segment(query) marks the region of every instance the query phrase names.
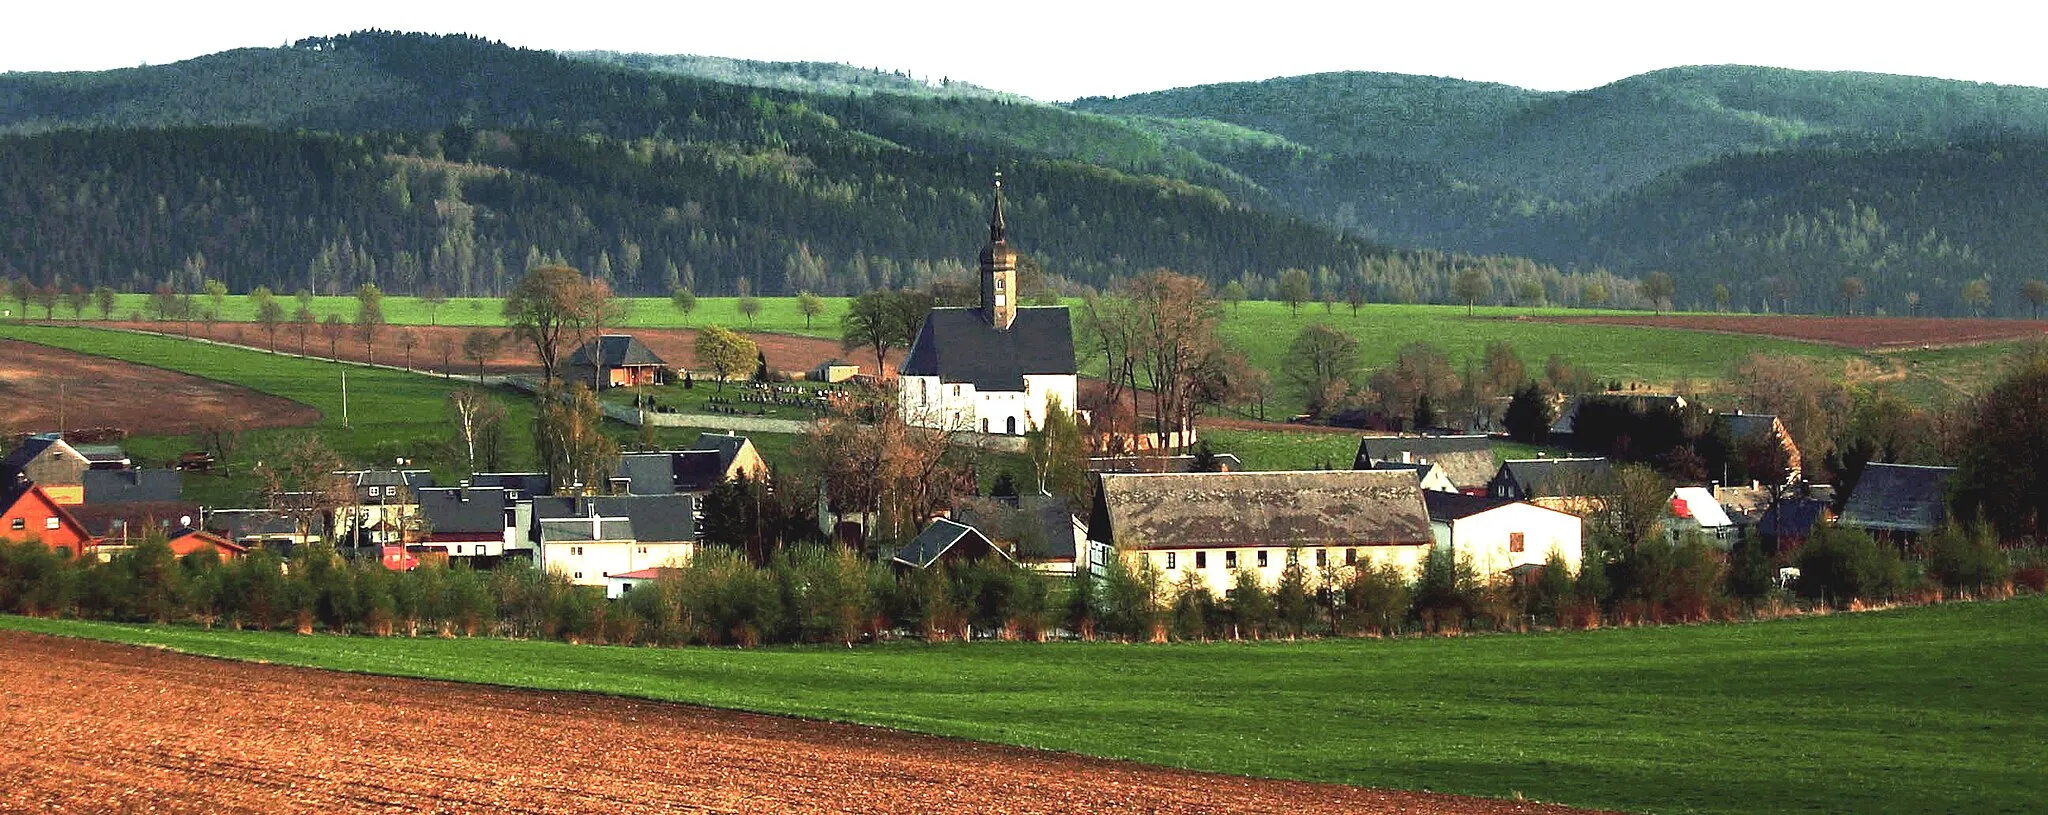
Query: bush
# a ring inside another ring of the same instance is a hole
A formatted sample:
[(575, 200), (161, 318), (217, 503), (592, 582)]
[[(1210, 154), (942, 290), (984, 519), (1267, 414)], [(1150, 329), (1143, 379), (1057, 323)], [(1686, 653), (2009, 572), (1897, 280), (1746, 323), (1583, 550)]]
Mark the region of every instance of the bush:
[(1291, 637), (1303, 636), (1319, 632), (1315, 601), (1310, 589), (1306, 568), (1299, 563), (1299, 549), (1288, 551), (1288, 562), (1272, 595), (1276, 621), (1281, 631)]
[(1127, 558), (1122, 552), (1112, 556), (1105, 567), (1106, 576), (1102, 582), (1102, 612), (1097, 622), (1102, 632), (1128, 640), (1139, 641), (1155, 639), (1161, 634), (1159, 601), (1162, 578), (1150, 559), (1140, 555)]
[(1414, 591), (1413, 616), (1429, 631), (1457, 631), (1462, 629), (1469, 614), (1480, 606), (1480, 587), (1469, 558), (1457, 556), (1449, 547), (1433, 547), (1425, 558), (1421, 574)]
[(1368, 560), (1355, 564), (1350, 580), (1344, 585), (1342, 603), (1339, 616), (1342, 621), (1339, 628), (1347, 633), (1392, 634), (1400, 631), (1411, 607), (1412, 597), (1408, 584), (1400, 569), (1391, 563), (1375, 566)]
[(1222, 613), (1204, 578), (1193, 569), (1183, 570), (1172, 586), (1171, 621), (1171, 634), (1178, 640), (1207, 640), (1215, 637), (1222, 624)]
[(2006, 554), (1999, 549), (1996, 538), (1983, 528), (1972, 532), (1949, 524), (1934, 533), (1928, 541), (1926, 568), (1930, 576), (1938, 580), (1947, 589), (1980, 593), (2003, 585), (2012, 573)]
[(1263, 586), (1257, 571), (1247, 568), (1241, 568), (1233, 571), (1233, 586), (1228, 590), (1227, 601), (1233, 637), (1259, 638), (1273, 622), (1276, 615), (1273, 600)]
[(1865, 533), (1856, 530), (1822, 527), (1797, 554), (1797, 565), (1801, 573), (1797, 585), (1798, 592), (1805, 597), (1822, 600), (1838, 608), (1843, 608), (1858, 600), (1873, 602), (1889, 599), (1903, 587), (1905, 582), (1904, 568), (1895, 549), (1878, 543)]

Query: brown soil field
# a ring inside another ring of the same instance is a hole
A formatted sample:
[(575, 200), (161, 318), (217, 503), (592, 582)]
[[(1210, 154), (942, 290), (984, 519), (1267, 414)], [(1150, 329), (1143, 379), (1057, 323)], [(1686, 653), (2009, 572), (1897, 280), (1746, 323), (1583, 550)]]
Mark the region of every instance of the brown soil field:
[(152, 367), (25, 342), (0, 340), (0, 427), (29, 432), (57, 430), (60, 423), (70, 429), (106, 427), (119, 428), (129, 435), (178, 435), (191, 433), (209, 423), (229, 419), (244, 429), (302, 426), (317, 422), (320, 413), (308, 405), (234, 385)]
[(0, 674), (10, 681), (0, 724), (0, 811), (58, 813), (508, 812), (519, 813), (1001, 812), (1006, 813), (1561, 813), (1573, 810), (1535, 804), (1206, 774), (852, 726), (573, 693), (548, 693), (231, 662), (118, 645), (0, 632)]
[(1718, 315), (1693, 315), (1560, 317), (1538, 318), (1545, 321), (1686, 329), (1759, 336), (1828, 344), (1866, 350), (1885, 350), (1966, 345), (2033, 338), (2048, 339), (2048, 321), (1890, 317), (1857, 317)]

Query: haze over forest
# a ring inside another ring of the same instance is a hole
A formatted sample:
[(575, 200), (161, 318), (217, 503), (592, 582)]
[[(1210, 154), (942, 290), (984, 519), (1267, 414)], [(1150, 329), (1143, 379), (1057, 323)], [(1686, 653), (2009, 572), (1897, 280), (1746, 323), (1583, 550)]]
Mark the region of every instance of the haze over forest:
[(1579, 92), (1536, 92), (1504, 85), (1395, 74), (1335, 73), (1046, 104), (992, 89), (831, 64), (516, 49), (473, 37), (369, 32), (226, 52), (170, 65), (85, 73), (0, 75), (0, 200), (15, 217), (0, 227), (0, 274), (69, 285), (191, 289), (210, 276), (233, 287), (343, 291), (368, 281), (395, 292), (495, 293), (540, 260), (562, 260), (643, 295), (685, 286), (704, 294), (848, 293), (963, 274), (980, 242), (990, 176), (1004, 172), (1016, 242), (1069, 294), (1161, 265), (1270, 297), (1283, 269), (1308, 269), (1319, 298), (1446, 303), (1458, 268), (1486, 269), (1497, 302), (1645, 305), (1632, 280), (1665, 271), (1676, 282), (1673, 305), (1705, 309), (2021, 315), (2048, 235), (2048, 90), (1899, 76), (1728, 66), (1669, 68)]

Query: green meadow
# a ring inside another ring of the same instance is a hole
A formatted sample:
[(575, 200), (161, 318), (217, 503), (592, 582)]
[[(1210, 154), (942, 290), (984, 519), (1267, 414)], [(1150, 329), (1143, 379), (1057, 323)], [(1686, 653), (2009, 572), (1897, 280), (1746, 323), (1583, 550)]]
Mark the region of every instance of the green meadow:
[(1153, 645), (1062, 643), (893, 644), (862, 648), (656, 649), (482, 639), (385, 639), (262, 633), (0, 617), (0, 627), (161, 647), (196, 654), (369, 673), (628, 696), (858, 723), (1227, 773), (1471, 794), (1658, 813), (2031, 812), (2048, 791), (2048, 664), (2037, 635), (2048, 623), (2048, 598), (2032, 598), (1746, 623), (1449, 638)]

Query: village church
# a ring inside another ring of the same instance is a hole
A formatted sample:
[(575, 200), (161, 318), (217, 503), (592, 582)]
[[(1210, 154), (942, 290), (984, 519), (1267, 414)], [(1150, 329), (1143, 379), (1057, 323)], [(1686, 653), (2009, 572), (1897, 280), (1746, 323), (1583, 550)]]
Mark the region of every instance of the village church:
[(1000, 181), (998, 177), (989, 226), (990, 238), (980, 255), (980, 305), (976, 307), (940, 307), (931, 309), (899, 371), (900, 403), (904, 421), (915, 426), (1016, 436), (1036, 428), (1045, 418), (1048, 401), (1055, 398), (1066, 412), (1076, 410), (1077, 386), (1075, 351), (1067, 307), (1020, 307), (1016, 255), (1007, 242)]

